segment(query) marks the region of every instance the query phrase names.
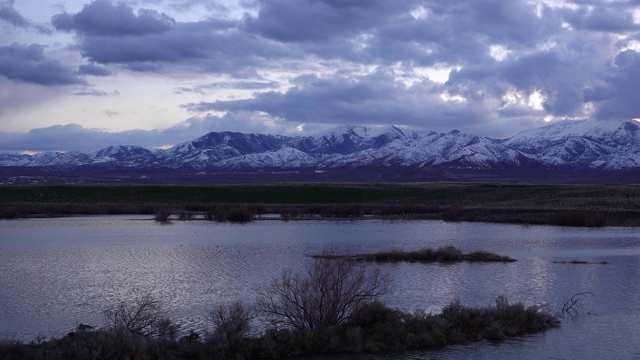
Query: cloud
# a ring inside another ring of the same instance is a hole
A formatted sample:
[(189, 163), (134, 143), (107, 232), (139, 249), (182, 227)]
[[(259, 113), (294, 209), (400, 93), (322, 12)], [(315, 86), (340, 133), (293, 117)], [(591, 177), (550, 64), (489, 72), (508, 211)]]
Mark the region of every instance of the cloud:
[(0, 20), (1, 20), (18, 28), (23, 29), (34, 29), (38, 32), (42, 34), (50, 34), (51, 30), (48, 26), (34, 23), (30, 21), (26, 18), (14, 8), (15, 0), (0, 0)]
[(78, 70), (78, 74), (83, 75), (88, 75), (92, 76), (103, 77), (110, 76), (112, 73), (104, 67), (98, 66), (92, 64), (88, 64), (86, 65), (81, 65)]
[(248, 17), (245, 21), (245, 25), (248, 31), (260, 34), (269, 38), (284, 42), (309, 42), (325, 41), (339, 37), (348, 37), (354, 34), (365, 31), (382, 22), (408, 2), (399, 0), (391, 2), (377, 0), (367, 1), (358, 1), (302, 0), (297, 2), (277, 0), (262, 2), (258, 15), (254, 17)]
[(158, 13), (157, 11), (145, 9), (140, 9), (137, 15), (134, 13), (132, 8), (123, 3), (119, 3), (115, 4), (107, 0), (96, 0), (84, 6), (82, 10), (78, 13), (73, 15), (66, 13), (57, 14), (52, 19), (52, 23), (57, 30), (68, 31), (75, 31), (79, 34), (93, 36), (138, 36), (155, 33), (162, 33), (172, 28), (175, 24), (175, 20), (171, 17), (163, 13)]
[(613, 4), (603, 3), (595, 3), (589, 7), (580, 7), (574, 10), (566, 10), (565, 17), (569, 24), (576, 29), (605, 32), (623, 33), (630, 31), (636, 31), (640, 29), (640, 25), (635, 23), (633, 14), (629, 9), (635, 5), (628, 3), (614, 3)]
[(640, 103), (637, 96), (640, 92), (640, 53), (628, 50), (620, 53), (616, 56), (614, 65), (609, 76), (606, 79), (606, 85), (591, 91), (589, 98), (597, 103), (599, 102), (596, 113), (596, 118), (605, 120), (612, 119), (628, 119), (640, 117)]
[(167, 15), (150, 10), (140, 9), (136, 17), (132, 8), (122, 3), (115, 4), (108, 1), (97, 0), (87, 5), (77, 14), (60, 13), (54, 16), (52, 21), (56, 29), (64, 31), (72, 31), (80, 35), (78, 46), (83, 57), (96, 64), (120, 64), (128, 69), (139, 72), (161, 72), (164, 63), (185, 65), (209, 72), (237, 71), (243, 68), (266, 63), (264, 59), (272, 59), (285, 56), (290, 51), (285, 47), (240, 31), (234, 21), (210, 19), (195, 22), (179, 23)]
[(37, 44), (32, 44), (28, 46), (16, 43), (5, 46), (0, 46), (0, 74), (11, 80), (16, 80), (46, 86), (50, 86), (80, 84), (84, 83), (71, 69), (58, 60), (47, 58), (44, 54), (44, 47)]
[(30, 26), (29, 21), (24, 18), (19, 12), (15, 10), (13, 6), (14, 2), (13, 0), (7, 1), (0, 2), (0, 20), (3, 20), (17, 27), (26, 28)]
[(192, 93), (205, 94), (208, 90), (227, 89), (250, 90), (257, 90), (277, 88), (281, 85), (277, 82), (273, 81), (234, 81), (232, 82), (219, 82), (208, 84), (199, 85), (191, 88), (187, 87), (181, 87), (176, 89), (176, 93)]
[(120, 94), (117, 90), (112, 92), (109, 92), (92, 89), (83, 89), (85, 90), (78, 91), (73, 93), (73, 95), (82, 96), (96, 96), (100, 97), (107, 96), (116, 96)]
[[(6, 152), (15, 153), (25, 151), (92, 151), (114, 145), (137, 145), (152, 149), (191, 140), (213, 131), (226, 131), (276, 133), (294, 132), (295, 126), (273, 124), (272, 119), (263, 114), (244, 112), (239, 112), (222, 117), (210, 115), (199, 117), (192, 117), (166, 129), (144, 130), (139, 129), (120, 132), (109, 132), (99, 129), (89, 129), (77, 124), (58, 125), (30, 130), (26, 133), (8, 132), (0, 132), (0, 152)], [(111, 112), (112, 116), (122, 115), (115, 112)]]
[(238, 112), (265, 112), (274, 118), (296, 123), (347, 124), (397, 124), (421, 127), (428, 126), (433, 129), (450, 129), (457, 126), (471, 125), (475, 126), (490, 121), (493, 116), (483, 105), (481, 101), (469, 100), (456, 100), (446, 101), (442, 99), (443, 87), (426, 79), (409, 86), (396, 78), (391, 70), (380, 70), (363, 76), (353, 76), (339, 75), (323, 78), (313, 75), (305, 75), (294, 80), (295, 87), (285, 92), (272, 91), (260, 93), (249, 99), (195, 103), (183, 105), (186, 109), (197, 112), (218, 111)]

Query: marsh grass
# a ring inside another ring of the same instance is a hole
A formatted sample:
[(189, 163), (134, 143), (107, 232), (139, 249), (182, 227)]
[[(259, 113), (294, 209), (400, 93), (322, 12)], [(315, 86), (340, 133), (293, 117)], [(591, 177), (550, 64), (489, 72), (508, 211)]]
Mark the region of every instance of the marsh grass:
[(325, 254), (324, 253), (312, 255), (313, 258), (327, 258), (331, 259), (342, 258), (351, 259), (357, 261), (384, 262), (442, 262), (442, 263), (467, 261), (468, 262), (515, 262), (516, 260), (506, 256), (502, 256), (485, 251), (480, 250), (465, 254), (459, 248), (452, 246), (444, 246), (434, 250), (428, 247), (419, 250), (411, 251), (405, 251), (398, 249), (394, 249), (366, 254), (349, 255)]
[(594, 262), (583, 260), (573, 259), (575, 260), (567, 261), (552, 261), (552, 263), (557, 264), (572, 264), (576, 265), (585, 264), (596, 264), (605, 265), (610, 264), (606, 261)]

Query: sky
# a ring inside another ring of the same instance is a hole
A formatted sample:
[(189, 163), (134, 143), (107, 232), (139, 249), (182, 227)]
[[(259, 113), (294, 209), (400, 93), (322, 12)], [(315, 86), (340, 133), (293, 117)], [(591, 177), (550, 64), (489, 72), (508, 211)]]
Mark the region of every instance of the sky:
[(443, 132), (454, 130), (495, 138), (507, 138), (519, 132), (563, 120), (619, 121), (640, 118), (640, 0), (391, 0), (93, 0), (0, 0), (0, 152), (88, 151), (119, 144), (164, 149), (215, 130), (288, 135), (309, 135), (340, 125), (397, 126)]

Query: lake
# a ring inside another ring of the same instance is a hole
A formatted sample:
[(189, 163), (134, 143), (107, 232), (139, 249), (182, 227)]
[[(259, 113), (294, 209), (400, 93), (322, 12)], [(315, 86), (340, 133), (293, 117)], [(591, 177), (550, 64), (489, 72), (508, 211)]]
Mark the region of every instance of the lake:
[[(499, 295), (505, 295), (511, 303), (544, 304), (555, 311), (576, 292), (589, 292), (579, 317), (563, 320), (562, 328), (497, 344), (485, 343), (450, 347), (439, 351), (387, 355), (337, 356), (332, 359), (514, 359), (640, 358), (640, 236), (638, 229), (609, 227), (593, 229), (475, 223), (451, 223), (439, 221), (335, 220), (292, 221), (262, 220), (243, 225), (197, 221), (174, 221), (166, 225), (157, 223), (146, 216), (129, 215), (0, 221), (0, 338), (31, 340), (38, 336), (62, 336), (80, 324), (103, 325), (102, 310), (111, 304), (149, 294), (161, 300), (172, 318), (186, 331), (192, 329), (201, 332), (212, 327), (206, 320), (208, 310), (217, 304), (238, 300), (253, 302), (258, 290), (280, 275), (285, 268), (303, 269), (311, 260), (308, 255), (332, 248), (339, 252), (352, 254), (397, 248), (405, 250), (454, 245), (466, 252), (480, 249), (516, 258), (516, 263), (400, 264), (366, 265), (379, 266), (393, 277), (391, 292), (382, 299), (386, 304), (406, 310), (422, 309), (435, 313), (456, 298), (468, 305), (491, 305)], [(553, 261), (570, 261), (576, 259), (609, 264), (560, 264)]]

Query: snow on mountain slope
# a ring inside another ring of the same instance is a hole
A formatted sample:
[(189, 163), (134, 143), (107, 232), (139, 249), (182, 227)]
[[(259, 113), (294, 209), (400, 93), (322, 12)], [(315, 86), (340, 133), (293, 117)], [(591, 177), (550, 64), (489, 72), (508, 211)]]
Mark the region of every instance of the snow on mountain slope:
[(97, 164), (118, 163), (118, 165), (128, 167), (135, 166), (142, 162), (147, 162), (149, 159), (154, 157), (154, 153), (147, 149), (139, 146), (127, 145), (119, 145), (115, 146), (111, 146), (88, 154), (90, 158), (89, 164)]
[(397, 139), (404, 139), (417, 136), (416, 132), (409, 130), (403, 130), (395, 126), (366, 128), (368, 127), (349, 125), (334, 128), (313, 136), (293, 138), (287, 145), (309, 153), (332, 154), (350, 154), (356, 152), (379, 147)]
[(285, 146), (277, 150), (260, 153), (256, 153), (244, 155), (220, 161), (214, 164), (217, 167), (228, 169), (245, 168), (255, 169), (266, 168), (287, 168), (285, 169), (316, 166), (323, 156), (319, 155), (313, 156), (297, 149)]
[(91, 157), (87, 154), (75, 152), (46, 152), (44, 153), (40, 153), (33, 156), (31, 162), (25, 166), (78, 166), (86, 164)]
[(284, 137), (270, 135), (254, 134), (247, 134), (227, 132), (210, 133), (191, 141), (185, 142), (163, 152), (159, 153), (160, 160), (169, 167), (176, 168), (186, 165), (198, 169), (217, 163), (219, 161), (237, 157), (243, 155), (276, 150), (280, 148)]
[(563, 121), (551, 125), (522, 132), (509, 139), (505, 140), (503, 144), (509, 147), (537, 157), (542, 161), (548, 164), (575, 167), (601, 168), (610, 170), (637, 167), (640, 162), (640, 127), (636, 121)]
[(29, 155), (25, 154), (0, 154), (0, 166), (23, 166), (27, 165), (32, 161), (33, 157)]
[(555, 167), (581, 169), (585, 168), (611, 170), (640, 167), (640, 124), (634, 121), (617, 122), (563, 121), (545, 127), (525, 131), (505, 140), (496, 140), (453, 130), (447, 133), (408, 130), (393, 126), (370, 128), (359, 126), (341, 126), (313, 136), (294, 137), (226, 132), (210, 133), (167, 150), (152, 151), (138, 146), (126, 145), (113, 146), (89, 153), (73, 153), (51, 152), (34, 155), (0, 154), (0, 166), (61, 166), (104, 165), (110, 167), (156, 167), (196, 169), (213, 168), (224, 169), (297, 168), (355, 168), (376, 166), (435, 167), (490, 169), (495, 168)]
[(357, 153), (342, 159), (332, 166), (348, 166), (353, 163), (359, 166), (365, 165), (390, 166), (444, 166), (470, 168), (484, 168), (514, 166), (520, 166), (524, 165), (521, 161), (528, 158), (530, 163), (536, 160), (519, 152), (506, 147), (489, 139), (473, 135), (463, 134), (458, 131), (453, 131), (446, 134), (440, 134), (431, 132), (417, 138), (395, 140), (381, 147)]

